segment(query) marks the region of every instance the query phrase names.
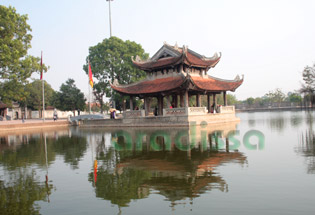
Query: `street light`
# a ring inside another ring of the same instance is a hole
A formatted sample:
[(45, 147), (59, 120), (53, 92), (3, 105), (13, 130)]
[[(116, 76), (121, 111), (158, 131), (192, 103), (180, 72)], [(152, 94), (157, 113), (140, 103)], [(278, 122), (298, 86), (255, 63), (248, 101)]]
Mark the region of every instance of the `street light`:
[(114, 0), (105, 0), (109, 2), (109, 17), (110, 31), (110, 37), (112, 37), (112, 31), (111, 18), (111, 11), (110, 2)]

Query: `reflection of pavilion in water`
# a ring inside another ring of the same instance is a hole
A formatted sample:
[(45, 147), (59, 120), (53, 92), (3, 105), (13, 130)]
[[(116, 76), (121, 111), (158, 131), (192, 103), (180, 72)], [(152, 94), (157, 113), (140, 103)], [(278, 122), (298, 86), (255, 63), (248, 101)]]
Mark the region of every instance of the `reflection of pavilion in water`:
[[(163, 196), (174, 205), (176, 201), (195, 198), (205, 192), (210, 191), (215, 189), (224, 192), (228, 192), (228, 184), (217, 172), (217, 167), (225, 163), (235, 163), (244, 164), (246, 161), (244, 154), (237, 151), (232, 151), (227, 147), (223, 150), (218, 150), (220, 143), (224, 142), (228, 145), (229, 143), (227, 136), (228, 133), (235, 130), (235, 125), (227, 124), (224, 126), (217, 125), (216, 129), (209, 127), (196, 127), (195, 131), (182, 129), (174, 129), (166, 131), (162, 129), (153, 130), (149, 129), (143, 130), (134, 129), (126, 130), (132, 139), (132, 147), (127, 147), (126, 138), (117, 137), (117, 132), (112, 132), (112, 137), (117, 139), (117, 144), (123, 146), (120, 151), (113, 148), (107, 149), (106, 153), (102, 150), (97, 150), (97, 157), (99, 164), (95, 188), (96, 196), (108, 200), (119, 206), (127, 206), (132, 199), (140, 199), (149, 196), (151, 192), (157, 192)], [(184, 133), (189, 134), (180, 140), (185, 143), (192, 147), (186, 150), (176, 147), (175, 140), (179, 133)], [(170, 138), (172, 147), (168, 148), (164, 146), (168, 135)], [(157, 145), (159, 145), (158, 150), (152, 146), (152, 136)], [(92, 182), (94, 176), (91, 172), (88, 179)], [(164, 137), (155, 135), (163, 133)], [(141, 147), (138, 146), (141, 141)]]

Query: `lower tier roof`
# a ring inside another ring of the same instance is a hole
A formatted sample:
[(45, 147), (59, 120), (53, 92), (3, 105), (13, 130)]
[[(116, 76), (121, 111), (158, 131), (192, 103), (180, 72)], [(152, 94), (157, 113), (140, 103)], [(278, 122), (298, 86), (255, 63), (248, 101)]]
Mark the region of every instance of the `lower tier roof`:
[(234, 80), (227, 80), (219, 79), (211, 76), (203, 77), (186, 75), (188, 76), (182, 76), (159, 78), (152, 80), (146, 79), (132, 84), (126, 85), (120, 85), (116, 83), (110, 85), (116, 91), (123, 94), (132, 95), (158, 94), (159, 93), (177, 90), (181, 90), (185, 89), (197, 91), (208, 92), (234, 91), (243, 83), (243, 79), (238, 78), (238, 77)]

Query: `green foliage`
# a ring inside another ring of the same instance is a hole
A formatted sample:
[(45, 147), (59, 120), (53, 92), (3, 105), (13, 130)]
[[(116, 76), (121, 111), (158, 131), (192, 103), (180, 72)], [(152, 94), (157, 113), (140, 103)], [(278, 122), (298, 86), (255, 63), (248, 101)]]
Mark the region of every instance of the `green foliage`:
[(62, 84), (60, 88), (60, 92), (55, 93), (53, 97), (53, 102), (56, 108), (63, 111), (73, 111), (75, 114), (74, 110), (84, 110), (85, 106), (85, 103), (86, 99), (84, 98), (84, 94), (76, 87), (75, 82), (73, 79), (69, 79), (65, 82), (67, 83)]
[(310, 94), (314, 94), (315, 90), (315, 63), (312, 67), (308, 66), (304, 68), (302, 75), (304, 83), (300, 91), (303, 93)]
[[(238, 101), (235, 95), (229, 94), (228, 93), (226, 94), (227, 98), (227, 105), (234, 105), (238, 103)], [(224, 104), (224, 100), (222, 92), (220, 95), (219, 93), (216, 97), (218, 98), (216, 98), (217, 100), (217, 104), (222, 105)], [(205, 98), (206, 100), (206, 96), (204, 96)]]
[[(27, 55), (28, 48), (31, 48), (31, 41), (32, 37), (30, 33), (31, 27), (27, 23), (28, 15), (21, 15), (16, 12), (15, 8), (11, 7), (7, 7), (0, 5), (0, 81), (0, 98), (5, 103), (11, 103), (11, 101), (19, 101), (17, 102), (25, 101), (27, 94), (24, 93), (24, 86), (33, 73), (40, 70), (40, 58)], [(43, 64), (43, 70), (47, 72), (47, 67)]]
[(40, 214), (39, 212), (40, 206), (35, 202), (39, 201), (46, 201), (48, 195), (50, 195), (54, 186), (40, 182), (34, 171), (31, 172), (19, 170), (18, 172), (10, 173), (10, 181), (6, 182), (0, 180), (0, 214)]
[[(133, 42), (128, 40), (124, 41), (116, 37), (110, 37), (109, 39), (105, 39), (100, 43), (96, 45), (89, 48), (89, 54), (86, 61), (87, 62), (83, 67), (84, 71), (88, 74), (88, 59), (90, 60), (93, 76), (96, 78), (95, 83), (93, 90), (94, 95), (101, 105), (103, 112), (104, 108), (103, 106), (104, 102), (104, 96), (111, 97), (111, 92), (110, 83), (117, 79), (120, 84), (128, 84), (136, 81), (141, 79), (145, 77), (145, 72), (134, 67), (132, 62), (131, 57), (137, 55), (144, 59), (148, 59), (148, 54), (144, 52), (144, 51), (140, 44)], [(121, 101), (124, 99), (118, 94), (113, 91), (116, 102), (121, 105)]]
[[(26, 101), (26, 105), (30, 108), (34, 110), (41, 110), (42, 108), (42, 81), (40, 80), (35, 80), (35, 81), (27, 85), (26, 84), (25, 91), (27, 94)], [(48, 106), (53, 104), (53, 101), (52, 101), (54, 93), (56, 93), (54, 91), (49, 84), (45, 81), (44, 80), (45, 98), (45, 106)]]
[[(121, 207), (127, 207), (132, 199), (140, 199), (145, 197), (146, 195), (145, 189), (140, 186), (145, 183), (145, 181), (151, 179), (151, 173), (147, 171), (130, 169), (126, 169), (118, 176), (112, 174), (108, 171), (106, 169), (100, 168), (97, 174), (97, 181), (95, 190), (96, 194), (96, 197), (105, 199), (110, 200), (112, 204), (115, 204)], [(93, 183), (93, 173), (89, 173), (89, 181)]]
[(274, 102), (280, 103), (279, 104), (285, 100), (285, 94), (280, 90), (282, 89), (277, 88), (273, 91), (268, 91), (270, 92), (265, 95), (269, 100), (269, 101)]
[(87, 149), (87, 145), (86, 138), (78, 137), (79, 136), (74, 136), (68, 137), (65, 136), (61, 137), (52, 143), (54, 152), (59, 155), (63, 155), (64, 158), (64, 162), (70, 164), (72, 169), (78, 169), (78, 166), (79, 162), (84, 155)]
[(309, 66), (305, 67), (302, 74), (304, 83), (302, 85), (300, 92), (304, 94), (304, 100), (308, 102), (312, 102), (310, 103), (313, 104), (315, 103), (315, 64), (311, 67)]
[(298, 103), (302, 102), (302, 96), (300, 94), (296, 93), (289, 93), (287, 98), (289, 102)]
[(255, 99), (252, 97), (246, 99), (246, 103), (251, 106), (252, 105), (254, 104)]

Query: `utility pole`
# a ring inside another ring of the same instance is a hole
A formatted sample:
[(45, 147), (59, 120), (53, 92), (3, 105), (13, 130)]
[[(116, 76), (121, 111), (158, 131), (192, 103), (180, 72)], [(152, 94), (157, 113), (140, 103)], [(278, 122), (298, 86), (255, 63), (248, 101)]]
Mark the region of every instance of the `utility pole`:
[(105, 0), (109, 2), (109, 17), (110, 31), (110, 37), (112, 37), (112, 30), (111, 17), (111, 9), (110, 2), (114, 0)]

